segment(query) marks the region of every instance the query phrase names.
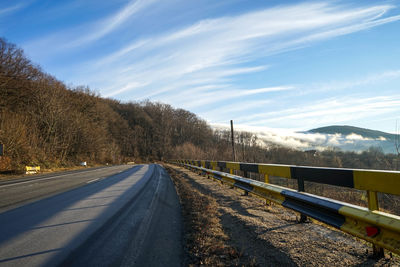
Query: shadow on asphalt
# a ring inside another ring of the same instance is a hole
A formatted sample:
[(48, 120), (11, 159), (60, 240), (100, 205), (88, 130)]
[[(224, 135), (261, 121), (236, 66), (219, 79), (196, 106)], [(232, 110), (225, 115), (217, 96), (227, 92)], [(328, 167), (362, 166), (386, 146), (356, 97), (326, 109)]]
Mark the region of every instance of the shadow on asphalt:
[[(76, 209), (93, 208), (101, 206), (108, 206), (98, 217), (92, 220), (86, 220), (67, 222), (57, 225), (41, 226), (39, 225), (62, 211), (75, 209), (67, 209), (82, 200), (88, 199), (88, 196), (93, 195), (113, 185), (122, 181), (130, 176), (140, 170), (144, 166), (135, 166), (123, 172), (111, 176), (96, 183), (91, 183), (81, 187), (44, 199), (4, 212), (0, 214), (0, 246), (14, 239), (22, 236), (26, 233), (37, 229), (60, 226), (82, 222), (92, 221), (93, 223), (87, 226), (83, 232), (90, 231), (91, 226), (98, 221), (104, 221), (103, 214), (107, 214), (117, 206), (113, 205), (121, 199), (126, 198), (128, 194), (132, 194), (132, 190), (128, 189), (121, 195), (111, 203), (107, 205), (90, 206)], [(8, 262), (19, 259), (48, 253), (64, 251), (70, 252), (75, 243), (79, 241), (80, 237), (76, 237), (63, 247), (59, 248), (42, 251), (35, 253), (0, 259), (0, 263), (4, 262)], [(149, 168), (142, 178), (151, 174), (153, 168)], [(131, 187), (133, 188), (140, 184), (143, 179), (141, 179)], [(52, 259), (48, 262), (51, 266)]]

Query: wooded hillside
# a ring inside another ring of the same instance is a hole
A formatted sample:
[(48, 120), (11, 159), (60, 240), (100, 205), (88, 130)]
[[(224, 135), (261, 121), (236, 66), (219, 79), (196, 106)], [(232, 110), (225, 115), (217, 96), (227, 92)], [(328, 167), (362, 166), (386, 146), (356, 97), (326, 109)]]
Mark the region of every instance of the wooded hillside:
[[(86, 161), (94, 163), (119, 163), (124, 161), (161, 159), (172, 156), (174, 150), (184, 150), (185, 146), (202, 148), (211, 145), (213, 132), (206, 122), (190, 112), (180, 109), (175, 109), (165, 104), (147, 102), (135, 103), (121, 103), (115, 100), (101, 98), (86, 87), (78, 87), (70, 88), (54, 77), (46, 73), (39, 67), (26, 58), (22, 50), (0, 38), (0, 141), (5, 147), (5, 154), (11, 161), (10, 169), (26, 164), (38, 164), (46, 166), (58, 166), (76, 164), (81, 161)], [(180, 147), (186, 143), (191, 144)]]
[[(189, 111), (174, 108), (167, 104), (153, 103), (148, 101), (123, 103), (116, 100), (102, 98), (87, 87), (69, 87), (51, 75), (46, 73), (37, 65), (31, 62), (18, 47), (0, 38), (0, 144), (4, 144), (5, 150), (4, 156), (0, 156), (0, 171), (20, 169), (27, 164), (36, 164), (45, 167), (55, 167), (75, 165), (82, 161), (86, 161), (90, 164), (119, 163), (130, 161), (146, 161), (181, 158), (220, 160), (232, 160), (230, 141), (230, 132), (213, 130), (205, 121)], [(396, 155), (386, 155), (376, 149), (360, 154), (335, 151), (316, 153), (302, 152), (272, 144), (268, 147), (258, 147), (256, 135), (239, 131), (235, 136), (237, 151), (237, 160), (244, 161), (339, 167), (397, 169)]]

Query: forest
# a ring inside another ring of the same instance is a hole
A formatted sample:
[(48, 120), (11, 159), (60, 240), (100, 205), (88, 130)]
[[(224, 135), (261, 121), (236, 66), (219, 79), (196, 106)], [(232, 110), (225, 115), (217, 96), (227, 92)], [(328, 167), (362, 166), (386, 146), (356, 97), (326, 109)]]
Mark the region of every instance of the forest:
[[(125, 102), (102, 97), (86, 86), (69, 86), (46, 72), (26, 57), (22, 49), (0, 37), (0, 144), (4, 144), (4, 154), (0, 158), (0, 172), (5, 172), (22, 170), (25, 165), (39, 165), (45, 168), (74, 166), (85, 160), (89, 165), (102, 164), (118, 164), (131, 161), (140, 162), (149, 162), (180, 158), (218, 160), (233, 160), (230, 131), (215, 130), (205, 120), (186, 110), (174, 108), (167, 104), (146, 101), (140, 102)], [(338, 167), (385, 169), (399, 169), (397, 155), (384, 153), (378, 148), (371, 148), (363, 153), (342, 152), (336, 149), (331, 149), (320, 152), (316, 151), (301, 151), (271, 143), (261, 147), (257, 141), (257, 136), (248, 132), (236, 132), (234, 136), (238, 161)]]

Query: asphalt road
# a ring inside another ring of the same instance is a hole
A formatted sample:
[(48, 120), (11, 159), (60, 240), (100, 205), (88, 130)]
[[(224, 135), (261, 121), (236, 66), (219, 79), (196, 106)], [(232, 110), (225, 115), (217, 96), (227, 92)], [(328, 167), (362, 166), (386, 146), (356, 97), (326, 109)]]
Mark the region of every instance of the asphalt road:
[[(152, 164), (137, 166), (103, 179), (92, 178), (91, 182), (83, 186), (0, 213), (0, 266), (166, 266), (181, 266), (183, 254), (182, 243), (182, 226), (179, 200), (176, 194), (175, 189), (169, 176), (161, 166)], [(10, 187), (23, 186), (30, 183)]]
[(13, 179), (0, 181), (0, 212), (12, 209), (25, 204), (31, 202), (65, 191), (93, 182), (100, 180), (115, 174), (126, 170), (132, 167), (132, 165), (117, 165), (119, 166), (101, 167), (93, 168), (55, 173), (46, 174), (22, 177)]

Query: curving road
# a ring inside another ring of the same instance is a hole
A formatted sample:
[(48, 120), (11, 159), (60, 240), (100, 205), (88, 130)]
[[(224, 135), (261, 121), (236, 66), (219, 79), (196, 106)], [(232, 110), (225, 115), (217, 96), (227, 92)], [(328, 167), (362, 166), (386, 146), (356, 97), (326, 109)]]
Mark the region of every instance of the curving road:
[[(86, 185), (0, 213), (0, 266), (53, 266), (57, 265), (68, 266), (178, 266), (182, 265), (183, 250), (182, 245), (182, 227), (180, 205), (173, 185), (169, 176), (161, 166), (153, 164), (136, 166), (101, 179), (97, 177), (95, 171), (92, 177), (84, 178)], [(8, 186), (10, 188), (29, 185), (30, 182), (24, 184)], [(79, 180), (79, 173), (74, 173), (75, 178)]]

